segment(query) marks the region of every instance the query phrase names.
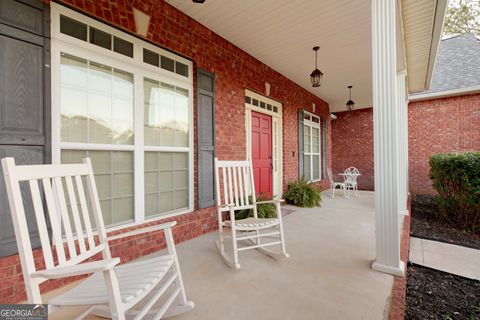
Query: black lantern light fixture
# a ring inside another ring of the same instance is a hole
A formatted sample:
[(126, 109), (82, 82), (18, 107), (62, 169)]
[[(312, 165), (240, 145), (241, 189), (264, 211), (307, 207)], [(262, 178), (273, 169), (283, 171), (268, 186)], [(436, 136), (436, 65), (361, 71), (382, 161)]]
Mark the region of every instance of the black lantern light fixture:
[(318, 68), (317, 65), (317, 58), (318, 54), (319, 46), (315, 46), (313, 49), (315, 52), (315, 70), (310, 74), (312, 86), (315, 87), (320, 87), (322, 82), (323, 74)]
[(349, 99), (346, 104), (347, 109), (348, 111), (352, 111), (354, 109), (355, 103), (351, 98), (351, 90), (353, 86), (349, 85), (351, 86), (348, 86), (349, 90)]

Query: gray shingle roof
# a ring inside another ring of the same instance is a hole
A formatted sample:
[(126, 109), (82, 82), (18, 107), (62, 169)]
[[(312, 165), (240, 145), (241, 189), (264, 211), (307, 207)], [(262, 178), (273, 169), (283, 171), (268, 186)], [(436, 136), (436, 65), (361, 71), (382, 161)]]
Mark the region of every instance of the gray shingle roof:
[(421, 94), (439, 92), (464, 88), (480, 85), (480, 41), (472, 34), (466, 34), (443, 40), (441, 42), (435, 66), (431, 84), (429, 90)]

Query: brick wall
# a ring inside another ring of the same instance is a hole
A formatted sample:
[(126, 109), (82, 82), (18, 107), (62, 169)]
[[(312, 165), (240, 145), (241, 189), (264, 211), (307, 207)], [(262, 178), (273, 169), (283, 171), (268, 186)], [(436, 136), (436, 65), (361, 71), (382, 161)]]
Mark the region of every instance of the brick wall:
[[(434, 194), (435, 192), (431, 185), (428, 160), (431, 154), (461, 151), (469, 151), (480, 150), (480, 93), (462, 96), (414, 102), (409, 104), (409, 185), (411, 194)], [(340, 172), (350, 165), (358, 167), (362, 175), (359, 179), (359, 188), (373, 190), (373, 121), (372, 108), (346, 112), (337, 113), (339, 119), (332, 121), (332, 140), (333, 172)]]
[(409, 108), (409, 182), (411, 194), (431, 194), (435, 193), (430, 181), (428, 158), (432, 154), (461, 151), (480, 151), (480, 94), (474, 94), (455, 97), (410, 103)]
[[(374, 186), (373, 169), (373, 126), (372, 109), (362, 109), (349, 112), (342, 112), (336, 113), (337, 119), (332, 121), (332, 173), (337, 174), (343, 172), (346, 168), (353, 166), (359, 169), (361, 175), (357, 180), (359, 188), (363, 190), (373, 190)], [(341, 177), (336, 176), (335, 180), (341, 180)]]
[[(134, 32), (132, 5), (152, 16), (147, 38), (149, 41), (194, 60), (194, 70), (198, 67), (214, 73), (216, 77), (216, 118), (217, 156), (222, 159), (244, 159), (246, 155), (245, 145), (244, 92), (246, 87), (263, 94), (266, 81), (271, 84), (270, 97), (283, 102), (283, 158), (284, 186), (290, 181), (296, 179), (298, 174), (297, 151), (297, 110), (303, 108), (310, 110), (313, 102), (317, 105), (316, 113), (328, 121), (327, 138), (328, 163), (331, 163), (331, 151), (329, 109), (328, 104), (310, 93), (197, 22), (161, 0), (121, 0), (115, 1), (65, 0), (64, 3), (73, 8), (129, 32)], [(26, 299), (18, 255), (0, 258), (0, 303), (11, 303)], [(216, 209), (213, 207), (196, 211), (175, 218), (179, 223), (174, 230), (174, 235), (177, 242), (184, 241), (216, 229)], [(161, 249), (166, 245), (160, 232), (154, 235), (132, 237), (113, 243), (113, 256), (118, 256), (125, 262)], [(42, 291), (48, 291), (74, 279), (48, 282), (42, 286)], [(195, 152), (195, 199), (197, 196), (197, 184), (196, 149)], [(41, 254), (37, 249), (35, 256), (38, 260)]]

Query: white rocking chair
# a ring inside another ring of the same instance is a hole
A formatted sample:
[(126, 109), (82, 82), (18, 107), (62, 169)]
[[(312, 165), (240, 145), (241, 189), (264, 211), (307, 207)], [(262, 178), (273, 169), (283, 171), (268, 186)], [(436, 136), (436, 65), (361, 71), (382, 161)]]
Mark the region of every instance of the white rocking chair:
[[(220, 161), (215, 157), (215, 172), (217, 196), (219, 232), (219, 238), (216, 242), (217, 248), (221, 256), (227, 265), (234, 269), (240, 269), (240, 265), (238, 255), (239, 251), (255, 249), (273, 258), (282, 257), (290, 257), (286, 251), (280, 203), (284, 200), (273, 200), (257, 202), (255, 193), (252, 164), (248, 161)], [(257, 209), (257, 204), (273, 203), (276, 208), (276, 218), (258, 218)], [(235, 212), (244, 209), (253, 210), (253, 217), (239, 220), (235, 220)], [(233, 250), (233, 259), (226, 254), (224, 240), (231, 237), (232, 238)], [(281, 249), (277, 252), (266, 249), (264, 247), (278, 245)], [(223, 203), (220, 190), (220, 180), (222, 180), (223, 192)], [(231, 235), (224, 235), (224, 228), (230, 229)], [(229, 220), (224, 220), (224, 212), (229, 213)], [(246, 241), (246, 246), (239, 247), (237, 243)], [(261, 242), (262, 238), (271, 239), (267, 242)]]
[[(42, 165), (16, 166), (13, 158), (3, 158), (2, 163), (17, 244), (19, 252), (25, 286), (29, 303), (36, 304), (42, 303), (39, 285), (46, 280), (93, 274), (72, 289), (48, 301), (50, 313), (63, 306), (87, 306), (86, 310), (76, 318), (81, 319), (91, 313), (104, 317), (116, 319), (157, 319), (176, 315), (192, 309), (195, 304), (187, 300), (171, 230), (177, 222), (171, 222), (128, 232), (107, 238), (90, 159), (84, 159), (84, 164)], [(111, 257), (108, 241), (152, 231), (164, 230), (169, 254), (122, 265), (118, 265), (121, 259)], [(33, 257), (23, 201), (27, 196), (32, 203), (39, 233), (44, 262), (44, 266), (37, 266)], [(54, 246), (51, 246), (45, 216), (44, 205), (48, 212)], [(92, 226), (89, 212), (90, 204), (92, 209), (96, 230)], [(102, 260), (86, 261), (101, 252)], [(89, 204), (84, 191), (84, 178), (88, 187)], [(158, 302), (163, 302), (159, 307), (153, 306)], [(20, 190), (23, 183), (26, 189)]]

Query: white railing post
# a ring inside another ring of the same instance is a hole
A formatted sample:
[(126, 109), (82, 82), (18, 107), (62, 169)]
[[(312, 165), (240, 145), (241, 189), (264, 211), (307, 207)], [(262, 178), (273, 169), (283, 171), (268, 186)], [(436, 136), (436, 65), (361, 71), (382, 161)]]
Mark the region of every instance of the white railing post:
[(399, 181), (399, 128), (397, 116), (396, 51), (396, 0), (372, 0), (372, 50), (374, 135), (375, 202), (376, 257), (372, 267), (375, 270), (401, 276), (404, 272), (404, 266), (400, 258), (399, 219), (399, 207), (398, 203)]

